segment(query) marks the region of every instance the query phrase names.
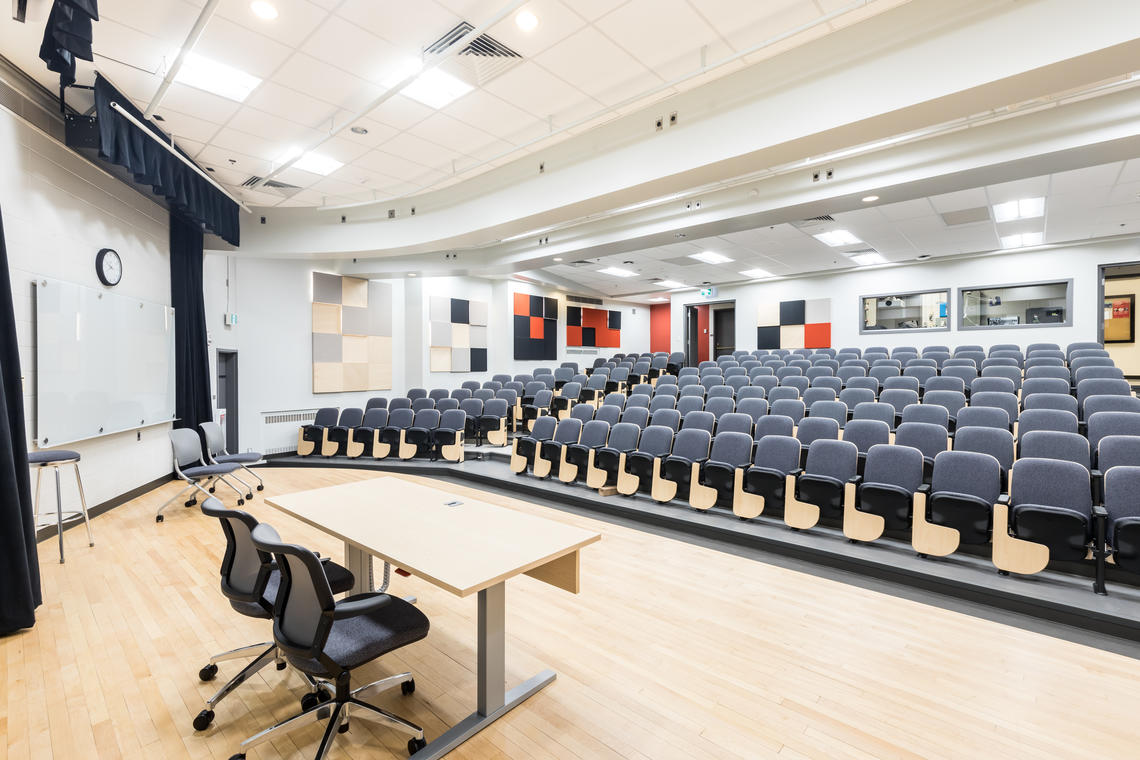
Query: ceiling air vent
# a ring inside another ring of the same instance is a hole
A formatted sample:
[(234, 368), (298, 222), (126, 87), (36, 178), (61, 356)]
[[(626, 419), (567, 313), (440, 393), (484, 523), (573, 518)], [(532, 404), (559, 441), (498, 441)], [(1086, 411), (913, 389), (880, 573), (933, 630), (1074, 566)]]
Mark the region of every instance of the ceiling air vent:
[(580, 268), (593, 265), (595, 263), (587, 260), (577, 260), (568, 263), (566, 265), (571, 267)]
[(300, 191), (303, 188), (289, 184), (274, 180), (263, 181), (259, 176), (252, 176), (242, 183), (242, 187), (253, 188), (262, 192), (269, 192), (287, 198), (291, 197)]
[(830, 215), (823, 215), (814, 217), (799, 221), (790, 222), (791, 225), (799, 229), (806, 229), (815, 228), (835, 222), (835, 218)]
[(948, 226), (956, 226), (982, 222), (990, 220), (990, 214), (989, 207), (985, 206), (948, 212), (940, 214), (944, 222)]
[[(471, 41), (453, 58), (441, 65), (449, 73), (458, 76), (473, 85), (482, 86), (522, 61), (522, 55), (488, 35), (482, 34)], [(473, 25), (463, 20), (437, 40), (424, 49), (425, 55), (436, 55), (453, 46), (474, 29)]]
[(571, 295), (567, 295), (566, 300), (570, 302), (597, 305), (602, 305), (603, 303), (602, 299), (590, 297)]

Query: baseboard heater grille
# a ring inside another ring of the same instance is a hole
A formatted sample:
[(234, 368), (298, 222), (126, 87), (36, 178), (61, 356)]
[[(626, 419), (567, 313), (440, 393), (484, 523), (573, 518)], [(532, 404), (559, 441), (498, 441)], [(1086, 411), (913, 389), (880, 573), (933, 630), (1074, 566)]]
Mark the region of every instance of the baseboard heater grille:
[(297, 431), (299, 427), (313, 422), (317, 412), (316, 408), (310, 409), (284, 410), (261, 412), (262, 424), (262, 454), (269, 455), (287, 453), (296, 451), (297, 439)]

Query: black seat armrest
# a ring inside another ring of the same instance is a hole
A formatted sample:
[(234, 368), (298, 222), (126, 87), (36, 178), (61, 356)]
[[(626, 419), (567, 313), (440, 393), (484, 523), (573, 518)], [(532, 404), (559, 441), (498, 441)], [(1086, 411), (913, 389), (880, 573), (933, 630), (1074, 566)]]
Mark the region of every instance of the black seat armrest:
[(690, 459), (686, 457), (678, 455), (673, 455), (671, 454), (664, 458), (664, 461), (667, 462), (673, 461), (682, 462), (691, 466), (695, 460)]
[(1093, 517), (1098, 520), (1107, 520), (1109, 515), (1104, 506), (1097, 504), (1093, 506), (1092, 511)]
[(929, 497), (931, 490), (931, 484), (923, 483), (916, 489), (916, 493), (922, 493)]
[(787, 475), (797, 478), (805, 473), (803, 468), (797, 468), (788, 472)]
[(354, 596), (347, 600), (337, 603), (333, 612), (333, 620), (339, 620), (346, 619), (374, 612), (391, 603), (391, 597), (385, 593), (371, 593)]
[(853, 484), (857, 486), (862, 483), (863, 477), (859, 475), (855, 475), (847, 480), (846, 483)]
[(997, 503), (1004, 505), (1009, 505), (1010, 498), (1008, 493), (1003, 493), (998, 496)]

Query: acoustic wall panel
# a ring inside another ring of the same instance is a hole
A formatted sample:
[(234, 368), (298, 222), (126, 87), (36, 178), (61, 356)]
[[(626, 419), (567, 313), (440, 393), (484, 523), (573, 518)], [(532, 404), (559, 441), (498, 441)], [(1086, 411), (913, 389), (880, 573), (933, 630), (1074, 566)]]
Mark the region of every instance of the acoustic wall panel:
[(567, 306), (567, 345), (578, 347), (614, 347), (620, 347), (621, 312), (617, 310), (607, 310), (573, 306)]
[(428, 303), (429, 320), (429, 370), (435, 372), (487, 372), (487, 340), (486, 319), (488, 311), (487, 303), (440, 296), (431, 296)]
[(830, 298), (763, 303), (759, 306), (757, 322), (757, 349), (828, 348), (831, 342), (831, 309)]
[(519, 293), (515, 293), (513, 301), (513, 309), (514, 359), (519, 360), (555, 360), (557, 356), (556, 330), (558, 313), (558, 299)]
[(313, 393), (380, 390), (390, 390), (392, 386), (392, 292), (390, 284), (337, 275), (313, 272), (312, 334)]

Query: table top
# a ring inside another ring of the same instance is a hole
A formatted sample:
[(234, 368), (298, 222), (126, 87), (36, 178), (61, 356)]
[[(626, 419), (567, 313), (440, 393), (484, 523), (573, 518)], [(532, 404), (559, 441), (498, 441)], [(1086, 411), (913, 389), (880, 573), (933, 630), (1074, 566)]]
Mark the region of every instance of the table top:
[(601, 538), (600, 534), (425, 485), (393, 477), (383, 477), (265, 498), (266, 503), (315, 527), (461, 597), (469, 595), (573, 553)]

